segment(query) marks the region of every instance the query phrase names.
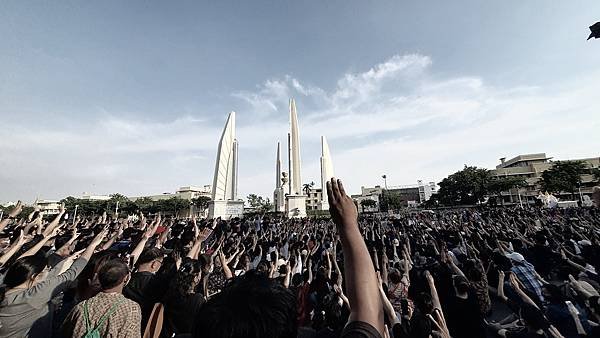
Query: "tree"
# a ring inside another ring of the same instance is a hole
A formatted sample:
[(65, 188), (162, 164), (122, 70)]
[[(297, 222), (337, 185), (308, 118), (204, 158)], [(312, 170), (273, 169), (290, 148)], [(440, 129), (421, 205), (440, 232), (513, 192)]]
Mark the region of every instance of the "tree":
[(258, 211), (268, 212), (272, 208), (272, 204), (268, 198), (265, 199), (261, 196), (259, 196), (255, 194), (251, 194), (247, 196), (248, 205)]
[(542, 173), (542, 187), (545, 191), (554, 193), (567, 192), (574, 194), (581, 184), (581, 176), (587, 172), (587, 164), (582, 161), (558, 161), (553, 163), (552, 167)]
[(360, 203), (362, 210), (363, 214), (365, 212), (365, 208), (370, 209), (368, 208), (373, 208), (377, 206), (377, 202), (375, 200), (369, 199), (362, 199)]
[(209, 203), (211, 200), (211, 198), (206, 196), (198, 196), (200, 197), (193, 198), (191, 201), (195, 207), (199, 209), (202, 213), (203, 212), (208, 208)]
[(600, 168), (593, 168), (590, 170), (592, 175), (593, 175), (594, 179), (595, 182), (600, 183)]
[[(496, 177), (491, 177), (487, 184), (487, 189), (489, 194), (496, 196), (500, 196), (501, 193), (516, 188), (520, 188), (528, 185), (524, 178), (516, 176), (494, 176)], [(504, 201), (502, 198), (502, 205)]]
[(188, 208), (190, 207), (189, 201), (183, 199), (178, 197), (173, 197), (166, 199), (162, 199), (154, 202), (155, 207), (162, 213), (177, 215), (181, 210)]
[(158, 209), (156, 205), (152, 199), (148, 197), (143, 197), (136, 199), (135, 204), (136, 205), (138, 210), (145, 214), (153, 214), (158, 212)]
[(450, 175), (439, 183), (440, 188), (438, 195), (440, 202), (446, 205), (463, 205), (474, 204), (483, 201), (488, 192), (488, 185), (491, 178), (491, 174), (489, 170), (465, 165), (464, 169)]
[(304, 193), (308, 196), (310, 193), (315, 184), (314, 182), (309, 182), (311, 183), (307, 183), (303, 184), (303, 189), (302, 189)]

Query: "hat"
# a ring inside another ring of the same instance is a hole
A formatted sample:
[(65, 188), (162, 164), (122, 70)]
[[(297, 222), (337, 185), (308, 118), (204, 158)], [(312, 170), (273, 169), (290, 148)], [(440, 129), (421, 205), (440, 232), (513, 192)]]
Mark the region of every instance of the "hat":
[(397, 239), (395, 239), (392, 241), (393, 245), (394, 246), (399, 246), (399, 240)]
[(505, 256), (510, 259), (519, 263), (525, 261), (524, 257), (520, 254), (516, 252), (511, 252), (513, 253), (506, 254)]

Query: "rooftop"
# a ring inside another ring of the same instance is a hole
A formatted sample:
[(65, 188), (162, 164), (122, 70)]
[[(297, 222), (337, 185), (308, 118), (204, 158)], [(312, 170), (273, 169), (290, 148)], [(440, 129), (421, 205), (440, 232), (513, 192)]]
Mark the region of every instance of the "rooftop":
[(527, 161), (546, 161), (551, 159), (553, 158), (546, 157), (546, 153), (536, 153), (532, 154), (525, 154), (519, 155), (511, 159), (507, 160), (504, 159), (506, 158), (501, 158), (501, 163), (495, 167), (498, 169), (509, 167), (514, 165), (520, 162)]

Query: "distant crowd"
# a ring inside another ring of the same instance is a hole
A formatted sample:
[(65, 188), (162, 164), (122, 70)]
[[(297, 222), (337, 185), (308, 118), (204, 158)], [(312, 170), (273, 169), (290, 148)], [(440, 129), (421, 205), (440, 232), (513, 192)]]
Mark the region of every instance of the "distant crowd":
[(338, 179), (327, 183), (331, 218), (286, 219), (280, 216), (264, 215), (231, 219), (191, 219), (139, 214), (136, 218), (104, 215), (80, 215), (66, 220), (64, 207), (53, 217), (45, 221), (39, 210), (23, 216), (21, 202), (0, 221), (0, 337), (250, 337), (254, 338), (333, 337), (455, 338), (486, 337), (600, 337), (600, 205), (584, 208), (548, 209), (533, 207), (509, 207), (413, 211), (394, 216), (360, 215)]

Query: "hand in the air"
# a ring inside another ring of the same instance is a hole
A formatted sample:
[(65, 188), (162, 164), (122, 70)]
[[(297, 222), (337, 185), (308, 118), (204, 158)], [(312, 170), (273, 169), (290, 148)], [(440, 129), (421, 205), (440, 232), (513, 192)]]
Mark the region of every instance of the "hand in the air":
[(327, 189), (330, 213), (336, 225), (340, 228), (344, 229), (349, 226), (357, 226), (358, 211), (354, 202), (346, 193), (341, 180), (333, 178), (327, 183)]

